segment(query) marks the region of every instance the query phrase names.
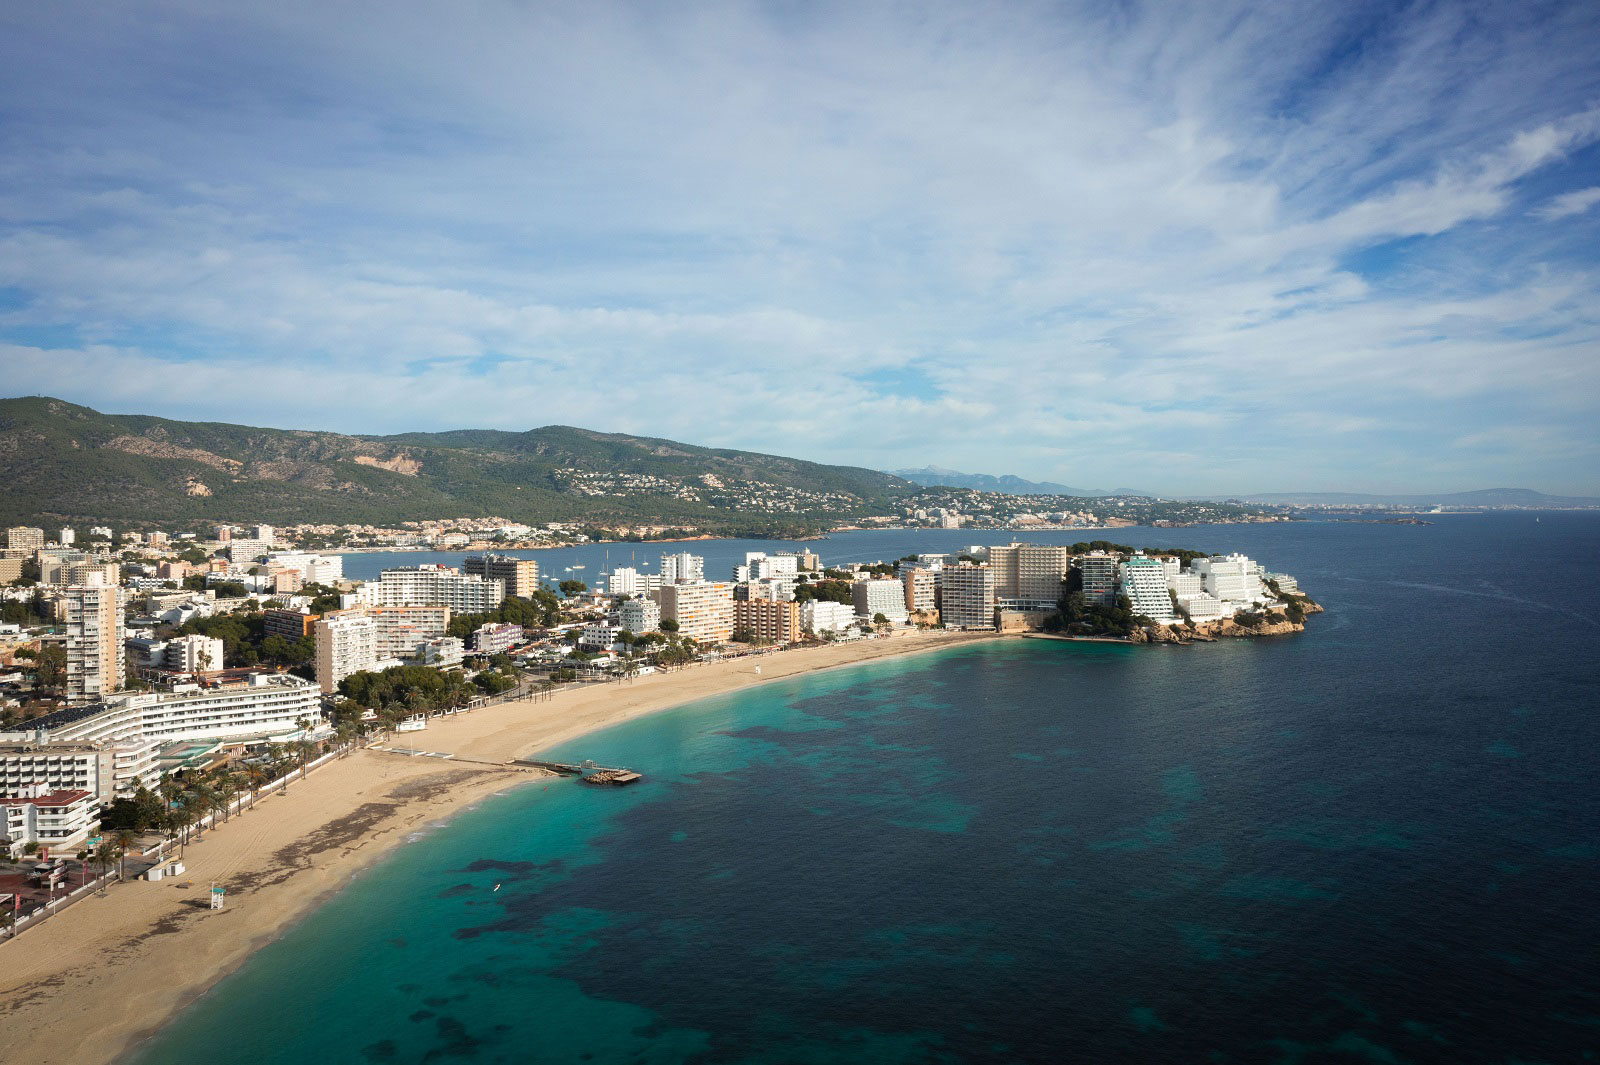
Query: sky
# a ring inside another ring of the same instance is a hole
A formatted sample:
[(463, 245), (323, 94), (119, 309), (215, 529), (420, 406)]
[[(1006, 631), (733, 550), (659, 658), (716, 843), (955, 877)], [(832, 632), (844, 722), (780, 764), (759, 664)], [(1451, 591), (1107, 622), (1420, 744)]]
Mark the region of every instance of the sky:
[(105, 411), (361, 433), (566, 424), (880, 468), (925, 466), (1178, 494), (1284, 491), (1448, 491), (1507, 486), (1600, 496), (1600, 4), (1574, 3), (739, 3), (155, 3), (53, 2), (0, 8), (0, 395), (50, 394)]

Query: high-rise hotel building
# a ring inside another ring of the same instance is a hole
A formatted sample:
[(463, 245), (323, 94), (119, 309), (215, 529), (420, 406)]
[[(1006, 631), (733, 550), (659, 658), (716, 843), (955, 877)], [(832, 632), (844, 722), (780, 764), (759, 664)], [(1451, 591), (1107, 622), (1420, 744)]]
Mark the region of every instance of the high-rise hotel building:
[(125, 593), (117, 586), (100, 584), (70, 586), (63, 591), (61, 602), (66, 630), (66, 697), (69, 705), (86, 705), (122, 689), (125, 681), (124, 632)]

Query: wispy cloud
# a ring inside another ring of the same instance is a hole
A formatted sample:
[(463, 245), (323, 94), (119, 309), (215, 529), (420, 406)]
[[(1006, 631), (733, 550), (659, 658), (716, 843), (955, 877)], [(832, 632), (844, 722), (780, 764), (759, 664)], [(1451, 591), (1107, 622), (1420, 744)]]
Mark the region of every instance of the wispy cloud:
[(1463, 488), (1516, 483), (1562, 491), (1600, 491), (1600, 464), (1582, 443), (1600, 411), (1597, 267), (1600, 82), (1586, 43), (1600, 36), (1593, 6), (1195, 5), (803, 6), (721, 3), (688, 9), (619, 3), (525, 5), (493, 1), (473, 6), (277, 4), (254, 10), (171, 4), (27, 6), (0, 16), (0, 354), (7, 392), (47, 391), (110, 408), (366, 431), (559, 421), (883, 466), (935, 464), (1059, 480), (1135, 482), (1176, 492), (1314, 487)]
[(1534, 209), (1533, 214), (1542, 219), (1550, 221), (1584, 213), (1600, 201), (1600, 186), (1575, 190), (1555, 197)]

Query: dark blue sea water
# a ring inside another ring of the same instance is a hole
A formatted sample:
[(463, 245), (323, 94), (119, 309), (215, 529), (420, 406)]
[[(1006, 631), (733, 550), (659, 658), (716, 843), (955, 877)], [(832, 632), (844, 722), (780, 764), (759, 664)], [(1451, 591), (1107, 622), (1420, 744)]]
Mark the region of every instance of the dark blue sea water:
[[(1126, 532), (1118, 539), (1243, 549), (1296, 576), (1329, 609), (1301, 636), (1175, 649), (1005, 641), (768, 684), (593, 735), (556, 753), (642, 767), (649, 780), (624, 792), (554, 781), (492, 800), (399, 850), (195, 1004), (138, 1056), (142, 1064), (341, 1062), (1578, 1062), (1600, 1055), (1600, 699), (1599, 515), (1442, 517), (1434, 527), (1340, 524)], [(880, 533), (857, 557), (905, 554)]]

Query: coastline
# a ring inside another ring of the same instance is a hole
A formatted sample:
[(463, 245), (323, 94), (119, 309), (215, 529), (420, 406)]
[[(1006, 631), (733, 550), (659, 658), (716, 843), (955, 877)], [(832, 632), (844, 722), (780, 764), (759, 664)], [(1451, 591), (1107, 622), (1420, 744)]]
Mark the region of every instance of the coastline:
[[(43, 1065), (95, 1065), (120, 1059), (216, 982), (394, 848), (490, 796), (546, 777), (540, 771), (508, 763), (622, 722), (773, 680), (1000, 638), (997, 634), (934, 631), (724, 661), (562, 692), (544, 701), (510, 702), (431, 722), (425, 731), (404, 736), (404, 745), (455, 755), (452, 759), (416, 757), (377, 749), (358, 750), (290, 783), (287, 794), (274, 793), (186, 848), (188, 871), (179, 883), (134, 881), (112, 886), (107, 898), (88, 897), (14, 940), (0, 941), (0, 1017), (9, 1033), (3, 1060)], [(205, 908), (211, 880), (227, 888), (227, 906), (218, 912)]]

